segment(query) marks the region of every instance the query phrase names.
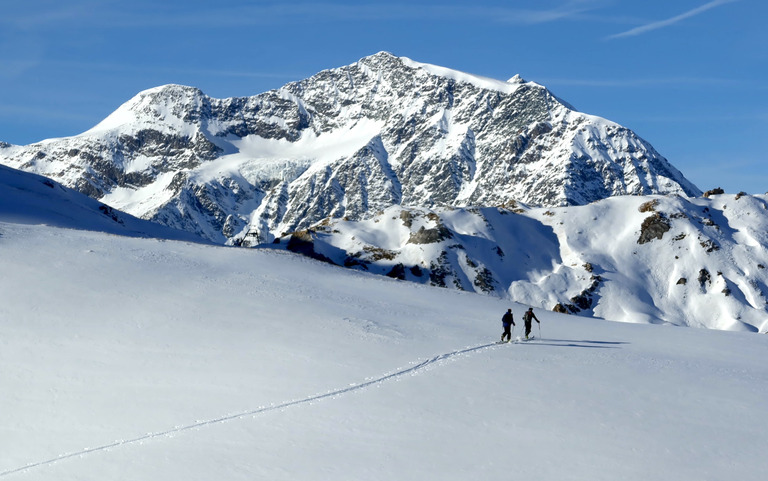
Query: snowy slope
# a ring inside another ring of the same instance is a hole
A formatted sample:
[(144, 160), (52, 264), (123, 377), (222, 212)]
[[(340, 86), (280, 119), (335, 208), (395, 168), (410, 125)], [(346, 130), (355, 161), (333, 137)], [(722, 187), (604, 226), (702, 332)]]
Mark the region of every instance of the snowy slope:
[(0, 476), (1, 480), (164, 479), (205, 480), (420, 480), (513, 479), (562, 480), (734, 479), (756, 481), (768, 478), (765, 453), (768, 418), (762, 415), (768, 395), (765, 335), (610, 322), (539, 311), (541, 341), (497, 345), (501, 314), (510, 306), (519, 320), (523, 306), (496, 298), (419, 285), (343, 269), (289, 253), (266, 249), (239, 249), (122, 236), (0, 221), (0, 432)]
[(407, 209), (395, 206), (365, 221), (327, 220), (309, 229), (284, 238), (279, 246), (354, 269), (447, 288), (483, 293), (548, 309), (637, 323), (662, 323), (730, 330), (768, 331), (768, 200), (767, 196), (725, 195), (691, 199), (677, 196), (617, 196), (587, 205), (556, 208), (529, 208), (518, 204), (511, 210), (501, 208), (467, 209)]
[(9, 221), (97, 231), (122, 235), (208, 242), (192, 233), (174, 229), (152, 222), (136, 218), (59, 184), (45, 177), (0, 165), (0, 221)]

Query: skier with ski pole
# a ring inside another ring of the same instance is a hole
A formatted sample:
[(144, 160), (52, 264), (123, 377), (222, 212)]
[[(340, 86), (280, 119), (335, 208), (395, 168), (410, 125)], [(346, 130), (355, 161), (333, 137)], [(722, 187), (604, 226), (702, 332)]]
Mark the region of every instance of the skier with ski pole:
[(502, 316), (502, 322), (504, 330), (501, 338), (501, 342), (505, 342), (505, 337), (507, 340), (507, 342), (510, 342), (512, 337), (511, 327), (515, 325), (511, 308)]
[[(523, 314), (523, 318), (525, 325), (525, 340), (529, 339), (529, 335), (531, 330), (532, 320), (536, 320), (539, 325), (540, 330), (540, 322), (537, 318), (533, 312), (533, 307), (531, 307)], [(541, 332), (540, 335), (541, 337)]]

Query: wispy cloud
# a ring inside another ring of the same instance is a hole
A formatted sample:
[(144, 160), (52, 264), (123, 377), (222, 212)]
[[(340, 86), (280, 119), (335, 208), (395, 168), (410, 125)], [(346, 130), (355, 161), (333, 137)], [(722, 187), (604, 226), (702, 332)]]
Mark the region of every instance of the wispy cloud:
[(0, 118), (5, 117), (26, 122), (43, 122), (60, 121), (93, 122), (93, 115), (82, 113), (77, 110), (69, 108), (59, 108), (52, 106), (43, 106), (45, 105), (33, 106), (28, 104), (20, 105), (0, 105)]
[(670, 115), (648, 116), (636, 116), (631, 119), (634, 121), (638, 121), (658, 123), (687, 124), (716, 124), (733, 123), (756, 122), (764, 122), (768, 120), (768, 115), (761, 112), (725, 113), (719, 113), (715, 112), (706, 114), (694, 113), (687, 115)]
[(3, 67), (0, 71), (0, 78), (11, 78), (19, 76), (31, 70), (40, 65), (40, 61), (36, 59), (27, 59), (21, 60), (0, 58)]
[(669, 76), (667, 77), (644, 77), (625, 79), (612, 79), (608, 78), (596, 79), (554, 78), (548, 78), (536, 79), (537, 82), (547, 86), (569, 86), (584, 87), (607, 88), (627, 88), (679, 86), (688, 87), (694, 86), (709, 87), (724, 87), (728, 86), (739, 87), (744, 87), (747, 83), (741, 80), (727, 78), (705, 77)]
[(210, 28), (268, 24), (279, 22), (337, 22), (360, 21), (427, 21), (455, 19), (472, 19), (500, 23), (525, 24), (531, 25), (573, 19), (593, 9), (605, 0), (566, 0), (550, 8), (528, 9), (475, 5), (400, 3), (350, 3), (326, 2), (258, 4), (234, 8), (214, 7), (204, 10), (190, 10), (180, 16), (178, 12), (164, 12), (158, 8), (152, 16), (140, 11), (122, 13), (116, 21), (128, 26), (152, 26), (156, 24), (176, 26), (194, 26)]
[(714, 0), (705, 4), (673, 17), (664, 20), (653, 22), (633, 28), (624, 32), (606, 37), (609, 39), (628, 37), (640, 35), (651, 31), (667, 27), (686, 19), (700, 14), (709, 10), (725, 4), (737, 2), (741, 0)]
[(127, 72), (138, 73), (175, 74), (227, 77), (260, 78), (289, 79), (302, 79), (312, 74), (313, 72), (258, 71), (246, 70), (217, 69), (213, 68), (205, 69), (150, 65), (141, 65), (113, 62), (54, 61), (50, 61), (45, 65), (61, 69), (107, 73), (123, 73)]
[(231, 28), (235, 26), (248, 26), (269, 25), (279, 22), (293, 23), (300, 22), (399, 21), (417, 20), (424, 21), (455, 19), (472, 19), (500, 23), (525, 24), (529, 25), (577, 19), (604, 4), (607, 0), (562, 0), (558, 4), (545, 8), (515, 8), (479, 5), (400, 3), (350, 3), (341, 1), (319, 2), (262, 2), (237, 6), (215, 5), (199, 7), (194, 5), (182, 10), (161, 3), (137, 1), (128, 4), (112, 1), (99, 3), (94, 0), (72, 1), (60, 7), (36, 11), (21, 6), (11, 16), (0, 16), (0, 24), (21, 29), (42, 29), (50, 26), (76, 28), (88, 25), (92, 28), (145, 28), (164, 27)]
[(75, 1), (63, 3), (59, 5), (52, 2), (43, 6), (30, 3), (21, 2), (11, 6), (0, 19), (0, 25), (21, 30), (33, 30), (72, 22), (78, 25), (82, 22), (87, 21), (93, 17), (93, 13), (101, 10), (104, 5), (91, 0), (86, 1)]

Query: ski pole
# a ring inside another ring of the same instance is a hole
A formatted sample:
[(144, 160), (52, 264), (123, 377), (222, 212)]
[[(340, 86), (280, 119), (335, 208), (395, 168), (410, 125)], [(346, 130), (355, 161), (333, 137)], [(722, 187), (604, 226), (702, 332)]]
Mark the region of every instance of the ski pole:
[(540, 338), (541, 339), (542, 338), (541, 331), (540, 322), (537, 322), (540, 335), (539, 339)]

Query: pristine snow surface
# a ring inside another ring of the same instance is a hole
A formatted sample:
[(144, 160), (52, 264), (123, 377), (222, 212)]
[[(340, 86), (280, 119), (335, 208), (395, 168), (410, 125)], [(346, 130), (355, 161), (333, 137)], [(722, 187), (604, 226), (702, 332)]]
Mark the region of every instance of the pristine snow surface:
[[(7, 208), (0, 217), (0, 463), (1, 481), (56, 480), (468, 480), (767, 480), (768, 335), (622, 323), (538, 311), (541, 339), (527, 343), (495, 344), (501, 333), (500, 317), (508, 306), (514, 309), (519, 337), (523, 306), (494, 298), (413, 284), (335, 267), (292, 254), (268, 249), (240, 249), (38, 225), (47, 214), (18, 204), (12, 222)], [(92, 217), (104, 214), (85, 210), (78, 214), (83, 226), (93, 226)]]

